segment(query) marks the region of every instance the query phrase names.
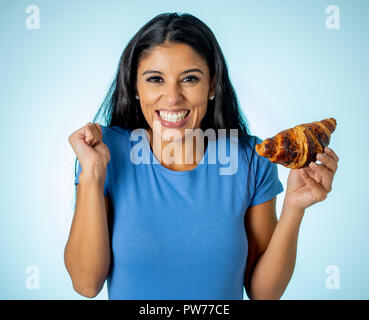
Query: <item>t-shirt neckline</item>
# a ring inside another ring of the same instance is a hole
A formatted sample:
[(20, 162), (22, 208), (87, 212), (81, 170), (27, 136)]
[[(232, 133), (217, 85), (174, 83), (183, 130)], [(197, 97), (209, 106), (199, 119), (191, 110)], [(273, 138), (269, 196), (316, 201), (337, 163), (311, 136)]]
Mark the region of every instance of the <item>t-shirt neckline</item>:
[(153, 159), (154, 161), (153, 166), (158, 169), (165, 173), (171, 174), (174, 175), (189, 175), (189, 176), (193, 175), (203, 169), (207, 163), (208, 159), (208, 156), (209, 144), (214, 142), (216, 142), (209, 139), (208, 144), (204, 153), (202, 160), (198, 163), (196, 167), (190, 170), (182, 171), (177, 171), (169, 169), (162, 165), (158, 160), (152, 150), (150, 144), (149, 140), (147, 136), (147, 130), (141, 128), (142, 132), (143, 131), (142, 135), (144, 140), (144, 142), (149, 151), (150, 156), (150, 160)]

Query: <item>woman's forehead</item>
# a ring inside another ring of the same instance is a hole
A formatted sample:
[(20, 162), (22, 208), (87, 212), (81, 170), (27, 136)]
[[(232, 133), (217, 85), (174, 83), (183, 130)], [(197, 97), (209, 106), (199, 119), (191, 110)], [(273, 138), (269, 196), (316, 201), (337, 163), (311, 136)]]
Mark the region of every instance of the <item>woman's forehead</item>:
[[(206, 61), (189, 46), (185, 44), (175, 43), (176, 44), (159, 45), (154, 47), (140, 59), (138, 69), (144, 69), (148, 68), (164, 72), (169, 71), (194, 68), (200, 68), (205, 74), (207, 65)], [(143, 73), (146, 70), (142, 70)]]

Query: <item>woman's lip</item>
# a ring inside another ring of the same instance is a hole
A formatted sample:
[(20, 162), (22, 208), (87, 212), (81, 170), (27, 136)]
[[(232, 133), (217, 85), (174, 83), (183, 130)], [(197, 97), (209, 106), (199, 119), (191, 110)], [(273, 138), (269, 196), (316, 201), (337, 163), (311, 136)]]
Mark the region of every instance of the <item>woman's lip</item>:
[[(186, 116), (182, 121), (176, 122), (172, 122), (166, 121), (162, 118), (161, 118), (159, 114), (159, 110), (158, 110), (155, 112), (156, 116), (160, 122), (162, 126), (169, 128), (178, 128), (184, 126), (188, 120), (190, 115), (191, 111), (187, 109), (181, 109), (189, 111)], [(165, 109), (160, 109), (160, 111), (163, 111)]]
[(189, 111), (189, 109), (183, 108), (163, 108), (155, 110), (158, 112), (162, 111), (167, 112), (176, 112), (185, 111)]

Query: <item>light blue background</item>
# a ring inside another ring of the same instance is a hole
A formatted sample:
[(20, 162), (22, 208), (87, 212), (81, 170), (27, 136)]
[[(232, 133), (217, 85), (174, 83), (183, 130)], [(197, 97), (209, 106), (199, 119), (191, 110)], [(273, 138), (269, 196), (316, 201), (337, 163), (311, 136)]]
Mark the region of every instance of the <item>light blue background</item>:
[[(212, 29), (226, 57), (232, 81), (251, 126), (252, 133), (264, 139), (297, 124), (333, 117), (337, 119), (337, 129), (332, 137), (330, 145), (340, 157), (339, 168), (335, 177), (332, 191), (326, 200), (307, 209), (300, 231), (296, 269), (283, 299), (369, 299), (368, 186), (368, 131), (369, 66), (368, 57), (369, 5), (367, 1), (320, 0), (308, 1), (269, 1), (265, 0), (243, 1), (188, 1), (178, 4), (174, 1), (93, 1), (89, 0), (35, 1), (0, 1), (0, 68), (2, 156), (0, 162), (1, 173), (0, 276), (0, 299), (83, 299), (73, 289), (63, 261), (63, 253), (73, 214), (74, 188), (74, 153), (67, 140), (68, 136), (93, 118), (113, 77), (122, 50), (138, 29), (150, 19), (161, 12), (187, 12), (196, 15)], [(328, 30), (324, 24), (328, 15), (324, 10), (332, 3), (340, 8), (340, 30)], [(40, 7), (40, 30), (28, 30), (25, 25), (27, 4)], [(40, 272), (40, 290), (28, 290), (25, 285), (27, 265), (38, 265)], [(340, 289), (327, 290), (325, 283), (328, 276), (325, 272), (327, 265), (336, 265), (340, 272)], [(285, 188), (289, 169), (279, 166), (279, 176)], [(284, 192), (278, 196), (277, 208), (280, 214), (284, 196)], [(107, 299), (106, 286), (96, 299)]]

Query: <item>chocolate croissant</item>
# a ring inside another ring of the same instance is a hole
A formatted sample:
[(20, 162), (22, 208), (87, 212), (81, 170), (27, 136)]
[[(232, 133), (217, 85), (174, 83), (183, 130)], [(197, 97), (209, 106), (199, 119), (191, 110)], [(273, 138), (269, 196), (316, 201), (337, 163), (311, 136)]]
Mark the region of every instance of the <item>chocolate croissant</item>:
[(295, 126), (295, 127), (282, 131), (271, 138), (267, 138), (261, 143), (256, 145), (255, 149), (260, 156), (267, 157), (271, 162), (280, 164), (293, 169), (303, 168), (308, 166), (310, 162), (316, 162), (316, 154), (324, 152), (324, 147), (329, 145), (331, 135), (334, 131), (336, 127), (336, 120), (333, 118), (329, 118), (321, 121), (316, 121)]

